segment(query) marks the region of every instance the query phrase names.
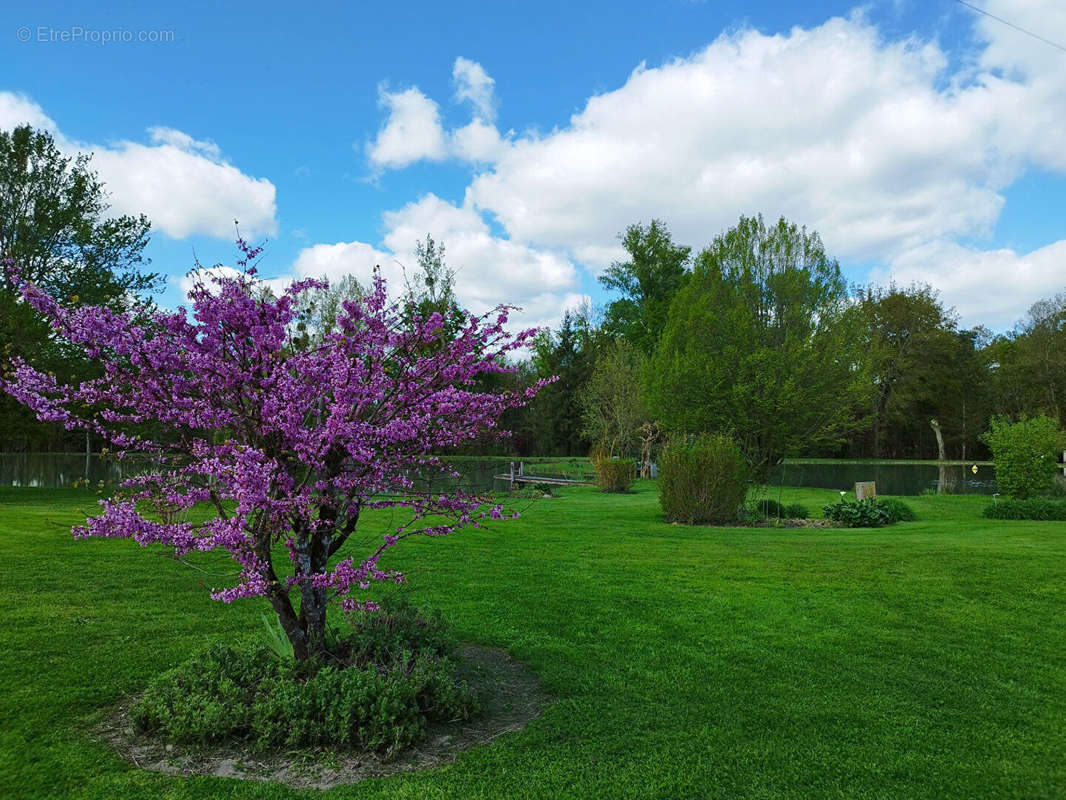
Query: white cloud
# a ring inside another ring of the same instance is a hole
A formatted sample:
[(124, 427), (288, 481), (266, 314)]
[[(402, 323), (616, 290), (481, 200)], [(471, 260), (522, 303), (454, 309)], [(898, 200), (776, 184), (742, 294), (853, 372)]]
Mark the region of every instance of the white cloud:
[(458, 56), (453, 67), (453, 82), (455, 86), (455, 99), (459, 102), (469, 102), (473, 107), (475, 119), (491, 124), (495, 119), (496, 113), (494, 91), (495, 80), (489, 76), (480, 63)]
[(941, 236), (988, 231), (1003, 205), (998, 191), (1019, 172), (1023, 157), (996, 148), (997, 113), (985, 100), (986, 87), (942, 90), (946, 58), (936, 45), (912, 39), (887, 43), (861, 18), (835, 19), (809, 31), (797, 28), (784, 35), (767, 36), (751, 30), (721, 37), (697, 54), (653, 69), (638, 68), (621, 88), (591, 98), (566, 128), (542, 137), (526, 136), (511, 143), (491, 171), (477, 175), (468, 189), (468, 202), (495, 215), (514, 239), (572, 249), (606, 246), (628, 223), (657, 216), (666, 220), (679, 240), (699, 245), (746, 213), (783, 214), (820, 231), (833, 252), (843, 257), (872, 258)]
[(68, 154), (79, 151), (93, 153), (92, 164), (109, 194), (112, 214), (147, 214), (154, 228), (176, 239), (201, 234), (223, 238), (234, 238), (234, 219), (240, 220), (242, 233), (248, 236), (274, 233), (276, 229), (275, 186), (266, 179), (248, 176), (226, 161), (215, 143), (197, 140), (181, 131), (165, 127), (148, 128), (150, 144), (123, 141), (108, 145), (86, 144), (66, 137), (37, 104), (20, 94), (0, 91), (0, 129), (9, 129), (22, 123), (51, 131), (59, 149)]
[(403, 273), (392, 254), (380, 251), (367, 244), (358, 241), (329, 244), (317, 244), (300, 251), (293, 266), (293, 271), (298, 278), (315, 278), (324, 277), (333, 282), (346, 275), (354, 275), (362, 286), (370, 286), (375, 266), (380, 266), (382, 275), (393, 289), (403, 286)]
[(394, 92), (379, 89), (379, 104), (389, 112), (375, 139), (366, 146), (367, 159), (375, 170), (403, 168), (419, 161), (440, 161), (451, 158), (473, 163), (496, 162), (508, 147), (508, 139), (500, 134), (494, 123), (496, 112), (494, 81), (478, 63), (459, 56), (453, 67), (454, 99), (458, 102), (469, 103), (472, 108), (472, 120), (464, 126), (448, 130), (443, 126), (439, 105), (416, 87)]
[(221, 158), (214, 144), (197, 141), (180, 132), (167, 129), (153, 129), (153, 145), (126, 141), (104, 148), (94, 148), (93, 164), (111, 195), (112, 214), (147, 214), (154, 227), (175, 238), (183, 238), (196, 234), (232, 239), (235, 235), (234, 220), (240, 221), (242, 235), (249, 237), (276, 232), (275, 187), (268, 179), (250, 177)]
[[(220, 264), (192, 270), (180, 277), (171, 277), (170, 281), (180, 289), (183, 294), (187, 296), (198, 283), (204, 283), (213, 291), (215, 285), (209, 281), (210, 277), (227, 278), (232, 278), (245, 273), (235, 267)], [(262, 282), (273, 292), (280, 295), (292, 282), (292, 276), (282, 276), (277, 278), (266, 279)]]
[(438, 105), (415, 87), (392, 93), (381, 89), (379, 93), (379, 104), (388, 110), (388, 117), (374, 141), (367, 146), (367, 154), (371, 164), (378, 168), (401, 168), (422, 159), (441, 160), (447, 156), (447, 142), (441, 123)]
[(923, 245), (898, 256), (890, 267), (875, 270), (871, 277), (877, 284), (894, 280), (897, 284), (929, 283), (939, 290), (945, 303), (956, 308), (965, 327), (982, 324), (995, 330), (1007, 329), (1021, 318), (1034, 301), (1060, 293), (1066, 286), (1066, 239), (1024, 254), (1008, 249), (981, 250), (942, 240)]
[[(502, 136), (480, 108), (495, 108), (494, 85), (480, 66), (461, 58), (455, 64), (456, 99), (472, 102), (476, 115), (470, 125), (447, 132), (451, 156), (482, 164), (468, 186), (462, 209), (494, 216), (513, 245), (569, 255), (595, 271), (621, 256), (616, 235), (632, 222), (664, 219), (678, 241), (699, 248), (744, 213), (784, 215), (821, 233), (830, 252), (846, 261), (883, 263), (883, 274), (919, 276), (937, 286), (968, 315), (985, 307), (998, 325), (1042, 294), (1062, 289), (1054, 259), (1062, 242), (1027, 255), (957, 245), (959, 237), (977, 241), (992, 234), (1005, 201), (1004, 191), (1029, 168), (1066, 172), (1066, 73), (1061, 52), (985, 16), (970, 14), (977, 35), (955, 69), (939, 43), (914, 36), (890, 41), (858, 12), (811, 28), (768, 35), (749, 29), (724, 34), (694, 54), (651, 68), (641, 64), (620, 87), (591, 97), (566, 125), (549, 132)], [(1052, 40), (1066, 42), (1066, 5), (1052, 0), (988, 0), (984, 8)]]
[(21, 125), (29, 125), (35, 128), (45, 130), (55, 134), (58, 130), (54, 121), (46, 115), (41, 107), (23, 94), (5, 91), (0, 91), (0, 130), (10, 130)]
[(456, 293), (473, 311), (484, 311), (502, 302), (522, 304), (539, 294), (565, 292), (577, 285), (577, 270), (567, 258), (549, 250), (533, 248), (492, 234), (487, 224), (474, 209), (459, 207), (430, 194), (396, 211), (383, 215), (387, 233), (383, 242), (406, 266), (415, 267), (414, 249), (416, 242), (429, 234), (446, 246), (446, 262), (456, 270)]
[(417, 268), (415, 245), (428, 234), (445, 246), (445, 261), (455, 272), (455, 293), (461, 304), (475, 313), (481, 313), (503, 303), (521, 306), (522, 310), (511, 316), (511, 329), (556, 324), (565, 310), (581, 304), (587, 297), (577, 292), (578, 272), (568, 259), (554, 252), (532, 248), (494, 236), (481, 216), (472, 209), (459, 207), (430, 194), (384, 216), (386, 231), (384, 239), (385, 251), (358, 241), (315, 245), (300, 252), (291, 271), (298, 277), (326, 277), (334, 280), (346, 274), (354, 275), (364, 285), (369, 283), (374, 266), (379, 265), (393, 295), (403, 292), (405, 273), (410, 277)]
[(476, 118), (465, 126), (451, 132), (449, 140), (451, 153), (459, 159), (470, 162), (494, 162), (502, 158), (509, 142), (501, 136), (497, 128)]

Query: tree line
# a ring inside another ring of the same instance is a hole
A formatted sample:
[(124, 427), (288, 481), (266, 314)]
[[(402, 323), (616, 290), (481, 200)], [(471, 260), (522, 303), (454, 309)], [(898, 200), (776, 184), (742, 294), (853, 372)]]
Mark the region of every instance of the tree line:
[(765, 471), (784, 457), (938, 458), (938, 429), (946, 458), (967, 460), (988, 457), (981, 437), (992, 418), (1044, 414), (1066, 424), (1066, 293), (1037, 302), (1012, 330), (996, 334), (983, 326), (966, 328), (930, 285), (850, 286), (816, 234), (788, 221), (741, 216), (737, 225), (718, 235), (699, 252), (675, 243), (662, 220), (629, 226), (621, 240), (629, 259), (610, 265), (599, 281), (618, 296), (599, 311), (587, 308), (565, 315), (559, 327), (536, 340), (529, 378), (558, 373), (562, 378), (542, 391), (517, 428), (516, 447), (522, 454), (579, 455), (600, 444), (632, 454), (639, 448), (639, 426), (650, 421), (675, 434), (726, 433), (735, 438), (756, 470)]
[[(502, 423), (514, 432), (506, 445), (493, 440), (467, 448), (470, 453), (585, 456), (594, 448), (611, 455), (636, 456), (667, 434), (724, 433), (734, 437), (755, 469), (765, 471), (788, 455), (931, 459), (938, 456), (938, 427), (947, 458), (970, 459), (988, 455), (980, 437), (993, 417), (1044, 413), (1066, 424), (1066, 293), (1036, 303), (1012, 330), (997, 334), (984, 327), (964, 328), (930, 285), (850, 286), (817, 234), (789, 221), (745, 216), (698, 251), (676, 242), (661, 220), (631, 225), (620, 237), (627, 258), (609, 266), (599, 279), (612, 298), (602, 309), (589, 306), (565, 312), (559, 326), (538, 335), (526, 359), (509, 364), (513, 371), (484, 375), (485, 388), (520, 388), (554, 377), (526, 408), (509, 410)], [(143, 256), (151, 225), (145, 217), (109, 217), (105, 191), (85, 156), (64, 156), (47, 132), (22, 127), (0, 134), (0, 254), (27, 278), (63, 303), (148, 308), (163, 279)], [(96, 365), (76, 353), (18, 298), (6, 269), (0, 279), (0, 361), (29, 356), (65, 381), (95, 375)], [(439, 312), (446, 332), (456, 335), (467, 316), (457, 299), (443, 244), (426, 235), (400, 301), (411, 324)], [(53, 423), (42, 423), (8, 397), (0, 395), (0, 451), (70, 451), (93, 444)], [(341, 302), (365, 291), (353, 277), (309, 297), (299, 317), (307, 347), (335, 326)]]

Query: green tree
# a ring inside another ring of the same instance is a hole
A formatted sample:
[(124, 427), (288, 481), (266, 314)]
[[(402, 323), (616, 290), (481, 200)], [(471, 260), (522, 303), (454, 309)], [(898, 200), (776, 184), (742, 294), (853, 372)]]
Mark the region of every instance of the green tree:
[(627, 262), (614, 262), (598, 280), (603, 286), (622, 295), (607, 306), (603, 329), (608, 335), (625, 338), (646, 355), (650, 354), (658, 341), (666, 321), (671, 302), (688, 277), (690, 248), (674, 244), (666, 226), (660, 220), (652, 220), (648, 226), (637, 224), (629, 226), (622, 238), (622, 243), (630, 258)]
[[(90, 155), (64, 156), (49, 133), (24, 126), (0, 134), (0, 253), (16, 262), (22, 277), (67, 302), (76, 297), (80, 304), (124, 305), (139, 294), (159, 287), (161, 276), (142, 271), (150, 224), (146, 216), (108, 218), (105, 188), (90, 167)], [(13, 286), (9, 275), (2, 275), (2, 287), (9, 294)]]
[(452, 341), (466, 322), (467, 315), (456, 299), (454, 292), (455, 272), (446, 264), (444, 244), (436, 242), (428, 233), (425, 240), (417, 242), (415, 251), (418, 269), (412, 276), (406, 278), (406, 289), (404, 299), (407, 315), (427, 318), (434, 313), (440, 313), (445, 327), (443, 341)]
[(1014, 498), (1024, 499), (1045, 493), (1051, 489), (1057, 468), (1057, 458), (1066, 446), (1066, 438), (1056, 419), (1041, 415), (1034, 417), (1023, 417), (1015, 422), (999, 417), (992, 419), (989, 429), (983, 437), (992, 451), (997, 481), (1002, 492)]
[(1066, 425), (1066, 317), (1066, 293), (1035, 303), (1030, 309), (1026, 320), (1018, 324), (1012, 331), (989, 339), (980, 350), (986, 369), (990, 408), (999, 415), (1013, 417), (1047, 415), (1058, 421), (1060, 427)]
[(532, 348), (531, 361), (537, 378), (557, 377), (555, 381), (542, 389), (534, 401), (525, 408), (530, 421), (528, 429), (534, 452), (539, 455), (585, 455), (590, 443), (583, 432), (583, 393), (596, 359), (595, 333), (587, 313), (566, 311), (557, 331), (545, 330), (537, 337)]
[(781, 458), (838, 443), (854, 423), (853, 410), (863, 374), (858, 316), (849, 302), (848, 291), (837, 262), (827, 257), (819, 236), (782, 219), (770, 227), (759, 217), (741, 217), (737, 226), (720, 235), (697, 257), (692, 277), (674, 299), (660, 344), (650, 361), (647, 383), (650, 409), (671, 433), (728, 433), (735, 438), (758, 477), (764, 477)]
[(349, 274), (330, 282), (328, 288), (309, 291), (300, 296), (297, 317), (299, 321), (298, 326), (305, 334), (300, 341), (302, 346), (311, 347), (321, 344), (325, 336), (338, 330), (337, 321), (342, 312), (343, 304), (348, 301), (357, 301), (365, 295), (364, 290), (354, 275)]
[(869, 287), (859, 292), (858, 300), (865, 327), (865, 351), (869, 360), (869, 397), (865, 414), (869, 425), (869, 454), (875, 457), (919, 457), (930, 453), (929, 419), (939, 419), (946, 444), (964, 459), (969, 446), (971, 452), (987, 417), (987, 390), (977, 344), (982, 334), (978, 331), (959, 331), (955, 311), (944, 308), (936, 291), (927, 285), (913, 285), (904, 289), (893, 284), (888, 287)]
[[(106, 217), (108, 207), (104, 187), (90, 168), (89, 155), (65, 156), (48, 133), (23, 126), (0, 133), (0, 257), (11, 260), (23, 277), (69, 305), (88, 304), (126, 308), (139, 301), (141, 294), (161, 286), (161, 276), (143, 270), (148, 263), (143, 254), (151, 225), (144, 216)], [(29, 356), (64, 381), (91, 375), (94, 367), (54, 335), (52, 329), (15, 294), (12, 276), (0, 269), (0, 360)], [(70, 447), (72, 440), (53, 424), (40, 423), (8, 397), (0, 398), (0, 444), (9, 449)]]
[(583, 434), (587, 440), (598, 443), (608, 457), (627, 457), (638, 442), (638, 428), (648, 420), (648, 412), (644, 401), (642, 383), (644, 360), (640, 352), (625, 339), (618, 339), (604, 345), (582, 393), (583, 409)]

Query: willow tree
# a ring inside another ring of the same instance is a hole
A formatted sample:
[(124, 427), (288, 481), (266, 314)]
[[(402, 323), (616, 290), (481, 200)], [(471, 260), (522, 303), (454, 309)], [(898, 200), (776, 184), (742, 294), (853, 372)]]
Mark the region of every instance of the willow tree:
[(736, 439), (758, 476), (764, 477), (784, 456), (813, 451), (839, 441), (851, 427), (864, 362), (858, 346), (858, 321), (839, 264), (827, 256), (819, 236), (783, 219), (770, 226), (760, 217), (741, 217), (738, 225), (718, 236), (696, 257), (693, 274), (674, 299), (661, 340), (652, 357), (647, 372), (648, 399), (654, 416), (672, 433), (729, 433)]

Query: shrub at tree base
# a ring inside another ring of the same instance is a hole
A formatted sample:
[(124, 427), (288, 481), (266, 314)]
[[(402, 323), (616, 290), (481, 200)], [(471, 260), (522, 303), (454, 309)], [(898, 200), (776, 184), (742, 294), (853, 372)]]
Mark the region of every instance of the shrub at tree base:
[(667, 520), (688, 524), (705, 523), (723, 523), (736, 521), (747, 492), (747, 465), (737, 445), (730, 437), (721, 435), (706, 435), (690, 440), (677, 439), (669, 443), (660, 457), (658, 483), (660, 502)]
[(1031, 498), (1026, 500), (1014, 499), (1002, 500), (985, 508), (983, 514), (986, 518), (1008, 520), (1066, 521), (1066, 500), (1058, 500), (1046, 498)]
[(989, 430), (981, 437), (992, 451), (997, 483), (1004, 494), (1020, 499), (1024, 499), (1051, 492), (1054, 488), (1057, 458), (1066, 443), (1066, 438), (1055, 420), (1045, 415), (1029, 418), (1025, 417), (1013, 423), (1001, 418), (993, 418)]
[(328, 746), (337, 748), (372, 749), (389, 755), (424, 738), (427, 721), (467, 720), (477, 709), (477, 700), (468, 688), (455, 680), (455, 643), (438, 618), (426, 618), (406, 606), (391, 606), (382, 613), (366, 616), (347, 637), (336, 643), (333, 658), (298, 661), (278, 658), (266, 645), (217, 645), (154, 679), (130, 713), (139, 731), (159, 733), (173, 741), (192, 744), (209, 744), (240, 739), (256, 750)]
[(634, 462), (628, 459), (619, 459), (601, 458), (594, 461), (594, 467), (597, 485), (605, 492), (623, 493), (629, 490), (635, 479), (635, 467)]
[(835, 504), (826, 505), (823, 510), (826, 518), (841, 523), (853, 528), (868, 527), (879, 527), (890, 524), (895, 521), (890, 513), (883, 504), (874, 498), (867, 498), (859, 501), (843, 499)]

